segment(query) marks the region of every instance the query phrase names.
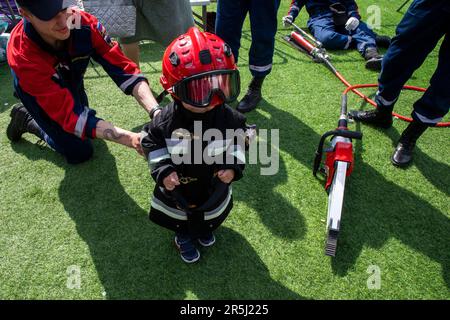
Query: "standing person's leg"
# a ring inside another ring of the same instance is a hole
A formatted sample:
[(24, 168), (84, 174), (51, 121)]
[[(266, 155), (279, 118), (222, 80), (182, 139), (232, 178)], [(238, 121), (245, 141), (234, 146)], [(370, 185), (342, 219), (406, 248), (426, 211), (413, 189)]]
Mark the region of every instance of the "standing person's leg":
[(223, 39), (231, 48), (236, 62), (238, 61), (242, 29), (244, 21), (249, 9), (250, 0), (235, 0), (231, 1), (227, 0), (218, 0), (217, 5), (216, 27), (215, 27), (216, 35)]
[(176, 38), (180, 35), (186, 33), (188, 29), (194, 25), (194, 20), (189, 0), (173, 0), (169, 1), (153, 0), (144, 0), (142, 6), (142, 13), (147, 23), (146, 37), (159, 43), (163, 46), (166, 47)]
[(139, 42), (134, 42), (132, 43), (122, 43), (121, 46), (123, 51), (125, 55), (139, 66), (140, 62), (140, 53)]
[(413, 160), (413, 152), (417, 141), (427, 128), (435, 125), (442, 120), (445, 115), (449, 112), (450, 102), (450, 92), (448, 88), (450, 81), (450, 40), (450, 29), (446, 35), (443, 43), (440, 49), (438, 67), (430, 82), (430, 86), (424, 94), (414, 105), (414, 109), (412, 113), (413, 120), (403, 132), (400, 138), (391, 160), (394, 165), (402, 167), (408, 165)]
[(383, 69), (379, 79), (379, 91), (377, 95), (377, 102), (379, 107), (390, 107), (391, 111), (395, 102), (398, 98), (404, 85), (410, 78), (414, 72), (422, 65), (426, 58), (436, 46), (445, 33), (445, 29), (448, 24), (449, 15), (441, 12), (443, 0), (435, 2), (427, 0), (416, 0), (411, 6), (398, 26), (390, 47), (383, 61)]
[(391, 44), (382, 62), (383, 67), (379, 79), (379, 89), (375, 98), (377, 105), (377, 109), (366, 111), (352, 111), (348, 114), (356, 120), (382, 127), (389, 128), (392, 124), (392, 118), (391, 113), (405, 83), (412, 76), (413, 72), (421, 66), (430, 52), (435, 48), (439, 40), (445, 33), (449, 19), (448, 14), (443, 14), (442, 10), (446, 4), (445, 1), (416, 0), (411, 6), (398, 26), (396, 31), (396, 35), (393, 39)]
[(275, 37), (277, 29), (277, 14), (280, 4), (280, 0), (252, 0), (250, 7), (250, 17), (252, 41), (249, 53), (249, 67), (250, 71), (254, 77), (259, 78), (264, 77), (271, 72), (275, 43)]
[(416, 121), (424, 123), (430, 126), (433, 126), (440, 122), (449, 111), (450, 105), (450, 89), (449, 91), (450, 83), (450, 27), (441, 46), (439, 54), (439, 60), (437, 68), (433, 76), (430, 81), (430, 85), (424, 94), (414, 105), (414, 109), (412, 113), (412, 118)]
[(249, 9), (251, 26), (252, 42), (249, 53), (249, 68), (253, 78), (249, 86), (247, 93), (238, 106), (237, 110), (243, 113), (253, 111), (262, 98), (261, 89), (265, 76), (271, 73), (275, 42), (275, 37), (277, 29), (277, 14), (280, 4), (280, 0), (251, 0)]
[(135, 35), (130, 37), (122, 38), (118, 39), (122, 49), (125, 55), (139, 66), (140, 58), (140, 53), (139, 42), (145, 39), (145, 35), (146, 31), (149, 27), (148, 22), (142, 12), (144, 0), (134, 0), (133, 2), (136, 8), (136, 20)]
[(120, 38), (119, 41), (126, 56), (136, 63), (139, 67), (140, 55), (139, 41), (144, 40), (152, 40), (157, 42), (164, 46), (166, 46), (179, 35), (185, 33), (194, 23), (192, 12), (189, 0), (158, 1), (150, 0), (133, 0), (136, 7), (136, 26), (135, 37)]

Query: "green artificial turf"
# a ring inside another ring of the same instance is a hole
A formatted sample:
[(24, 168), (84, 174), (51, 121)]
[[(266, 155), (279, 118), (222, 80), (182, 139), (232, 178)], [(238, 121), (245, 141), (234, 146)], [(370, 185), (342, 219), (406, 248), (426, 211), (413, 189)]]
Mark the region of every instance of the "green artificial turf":
[[(389, 131), (352, 123), (351, 128), (364, 133), (363, 142), (356, 141), (354, 173), (348, 181), (337, 256), (333, 259), (324, 255), (325, 228), (327, 197), (322, 182), (312, 176), (312, 164), (315, 149), (322, 134), (336, 126), (343, 86), (324, 66), (317, 64), (282, 41), (281, 37), (290, 31), (279, 22), (273, 70), (263, 86), (264, 100), (257, 110), (248, 115), (248, 122), (257, 124), (260, 129), (280, 129), (280, 171), (275, 176), (260, 176), (260, 165), (247, 165), (244, 179), (234, 184), (235, 205), (231, 215), (216, 232), (217, 242), (213, 247), (201, 250), (202, 258), (194, 265), (184, 264), (174, 249), (172, 233), (150, 222), (147, 213), (154, 183), (150, 177), (146, 162), (133, 151), (109, 142), (94, 141), (95, 153), (93, 160), (77, 166), (67, 165), (62, 157), (48, 148), (36, 145), (37, 139), (27, 134), (19, 143), (11, 144), (5, 136), (11, 106), (16, 102), (12, 95), (12, 80), (7, 65), (0, 68), (0, 299), (340, 299), (450, 299), (450, 146), (448, 129), (429, 129), (418, 142), (413, 166), (402, 170), (392, 166), (389, 159), (396, 142), (407, 123), (397, 120)], [(85, 83), (91, 106), (102, 117), (121, 127), (138, 132), (148, 118), (133, 99), (124, 95), (100, 67), (88, 69)], [(363, 59), (356, 51), (348, 52), (331, 52), (334, 64), (351, 83), (377, 83), (377, 74), (364, 68)], [(142, 68), (155, 92), (160, 92), (159, 79), (164, 48), (154, 43), (147, 43), (142, 46)], [(382, 34), (392, 35), (403, 14), (394, 11), (402, 1), (376, 1), (382, 12)], [(248, 19), (243, 33), (239, 64), (243, 85), (242, 96), (250, 79), (248, 68), (248, 52), (251, 37)], [(438, 51), (435, 50), (408, 83), (426, 87), (437, 64)], [(420, 93), (404, 92), (395, 110), (407, 116)], [(369, 289), (372, 265), (380, 269), (381, 288), (377, 290)], [(80, 288), (71, 288), (70, 266), (80, 269)], [(348, 101), (351, 108), (371, 108), (352, 95)], [(363, 18), (368, 16), (366, 9), (373, 1), (359, 1)], [(286, 12), (290, 1), (283, 1), (278, 15), (280, 19)], [(307, 17), (304, 11), (296, 22), (305, 27)]]

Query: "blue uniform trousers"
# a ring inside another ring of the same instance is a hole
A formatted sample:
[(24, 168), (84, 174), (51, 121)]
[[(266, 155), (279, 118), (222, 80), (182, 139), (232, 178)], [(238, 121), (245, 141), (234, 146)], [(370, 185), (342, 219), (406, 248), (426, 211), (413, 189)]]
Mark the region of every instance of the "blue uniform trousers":
[[(60, 125), (54, 121), (41, 109), (37, 105), (34, 100), (35, 98), (22, 91), (18, 85), (14, 72), (12, 72), (14, 79), (16, 93), (19, 97), (25, 107), (39, 126), (41, 130), (40, 138), (44, 140), (50, 147), (65, 157), (68, 163), (73, 164), (77, 164), (89, 160), (93, 154), (93, 148), (91, 140), (89, 139), (82, 140), (75, 135), (64, 131)], [(86, 106), (87, 104), (87, 97), (86, 99)]]
[(430, 85), (424, 94), (414, 105), (412, 116), (414, 120), (432, 126), (441, 121), (444, 116), (449, 112), (450, 103), (450, 0), (415, 0), (412, 4), (397, 28), (395, 36), (389, 49), (384, 58), (382, 71), (379, 78), (379, 90), (375, 99), (379, 108), (388, 108), (392, 110), (400, 94), (402, 88), (438, 44), (440, 39), (444, 38), (439, 53), (439, 61), (435, 72), (430, 81)]
[(360, 53), (360, 54), (364, 56), (365, 50), (370, 47), (376, 47), (376, 40), (375, 42), (376, 35), (362, 20), (357, 29), (353, 31), (347, 31), (344, 26), (335, 26), (333, 19), (333, 14), (330, 12), (311, 17), (308, 22), (308, 27), (315, 38), (323, 44), (325, 48), (333, 50), (343, 50), (355, 46)]
[(239, 51), (243, 24), (248, 12), (250, 16), (252, 42), (249, 53), (249, 69), (254, 77), (263, 77), (271, 72), (274, 51), (275, 37), (277, 26), (277, 13), (281, 0), (218, 0), (217, 8), (216, 29), (216, 34), (224, 40), (230, 46), (237, 62), (239, 55)]

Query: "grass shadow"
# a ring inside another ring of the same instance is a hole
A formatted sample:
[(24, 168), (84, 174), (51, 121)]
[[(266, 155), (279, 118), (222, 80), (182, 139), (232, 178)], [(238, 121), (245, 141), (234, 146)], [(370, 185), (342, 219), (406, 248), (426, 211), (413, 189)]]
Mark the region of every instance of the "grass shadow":
[[(303, 217), (297, 208), (280, 192), (276, 190), (277, 187), (288, 182), (288, 167), (280, 154), (279, 161), (279, 168), (276, 174), (272, 175), (261, 175), (260, 170), (260, 165), (247, 165), (244, 179), (239, 182), (239, 186), (235, 195), (236, 199), (245, 203), (258, 212), (261, 220), (268, 229), (275, 235), (281, 238), (292, 239), (302, 239), (306, 233), (306, 225)], [(251, 121), (248, 119), (247, 123), (257, 123), (258, 129), (281, 128), (276, 126), (259, 113), (253, 112)], [(284, 131), (280, 130), (280, 149), (287, 140), (283, 135)], [(264, 109), (270, 104), (264, 100), (260, 103), (260, 107)], [(271, 136), (269, 131), (268, 136)]]
[[(433, 186), (448, 196), (450, 196), (450, 175), (442, 174), (440, 173), (450, 172), (450, 166), (444, 163), (437, 161), (429, 156), (420, 149), (420, 137), (415, 148), (414, 153), (414, 157), (412, 165), (416, 166), (417, 168)], [(396, 129), (392, 128), (387, 130), (372, 126), (372, 127), (388, 136), (392, 142), (393, 152), (398, 143), (401, 134)], [(367, 109), (367, 102), (363, 101), (360, 106), (359, 110)], [(443, 128), (430, 128), (426, 130), (446, 130)], [(374, 99), (375, 95), (374, 93), (368, 97)]]
[[(332, 261), (333, 270), (337, 274), (343, 276), (352, 268), (364, 247), (380, 248), (391, 238), (395, 238), (410, 248), (427, 256), (441, 265), (443, 278), (450, 289), (450, 253), (448, 249), (448, 234), (450, 234), (450, 220), (441, 212), (415, 194), (400, 187), (393, 182), (389, 181), (373, 168), (362, 161), (363, 141), (354, 141), (355, 166), (351, 179), (346, 188), (346, 198), (344, 205), (342, 223), (343, 227), (340, 236), (338, 254)], [(388, 135), (393, 141), (397, 141), (400, 135), (394, 127), (387, 130), (379, 129)], [(360, 131), (364, 126), (356, 122), (357, 130)], [(361, 109), (367, 104), (363, 100)], [(422, 158), (419, 162), (431, 160)]]
[[(226, 227), (219, 228), (217, 232), (217, 245), (202, 251), (202, 258), (199, 263), (188, 265), (181, 261), (173, 245), (172, 233), (153, 224), (148, 220), (147, 211), (140, 207), (124, 190), (119, 181), (115, 158), (110, 153), (104, 141), (94, 141), (94, 159), (86, 163), (75, 166), (67, 165), (61, 156), (47, 148), (41, 149), (25, 141), (12, 145), (15, 152), (25, 155), (30, 160), (46, 159), (65, 170), (65, 176), (59, 188), (59, 198), (66, 211), (76, 224), (78, 234), (87, 244), (99, 278), (105, 290), (107, 299), (184, 299), (188, 291), (201, 299), (301, 299), (302, 297), (272, 279), (267, 268), (258, 255), (242, 235)], [(151, 187), (149, 183), (143, 182), (143, 188)]]
[[(346, 187), (346, 196), (342, 220), (342, 229), (339, 240), (337, 256), (332, 261), (332, 268), (337, 275), (344, 276), (351, 270), (364, 247), (380, 248), (391, 238), (397, 239), (410, 248), (427, 256), (441, 265), (444, 280), (450, 289), (450, 255), (448, 239), (450, 232), (450, 220), (441, 212), (415, 194), (402, 188), (384, 177), (372, 167), (362, 161), (361, 157), (363, 145), (358, 140), (355, 144), (355, 166), (354, 171)], [(261, 119), (262, 123), (267, 122), (260, 127), (285, 128), (288, 122), (290, 126), (289, 137), (297, 137), (294, 142), (289, 142), (289, 138), (280, 133), (280, 149), (288, 153), (298, 161), (308, 167), (312, 166), (314, 154), (320, 136), (298, 118), (265, 102), (259, 106), (272, 116), (270, 120)], [(255, 119), (260, 119), (258, 114), (254, 114)], [(327, 201), (325, 192), (323, 201)]]
[[(411, 165), (415, 166), (433, 186), (448, 196), (450, 196), (450, 174), (442, 174), (446, 172), (450, 172), (450, 166), (444, 163), (437, 161), (429, 156), (424, 152), (420, 148), (420, 137), (415, 148), (413, 161)], [(400, 138), (400, 133), (396, 131), (388, 130), (385, 134), (391, 139), (393, 148), (392, 151), (394, 150)], [(428, 128), (427, 130), (443, 130), (440, 128)]]

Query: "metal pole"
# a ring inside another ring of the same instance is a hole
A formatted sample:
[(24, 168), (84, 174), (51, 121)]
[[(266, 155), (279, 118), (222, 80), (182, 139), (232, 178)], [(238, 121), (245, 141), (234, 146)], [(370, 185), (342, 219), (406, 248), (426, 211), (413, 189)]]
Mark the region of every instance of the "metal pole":
[(292, 22), (290, 24), (299, 32), (300, 32), (302, 36), (306, 37), (316, 45), (317, 47), (322, 48), (322, 43), (320, 42), (312, 36), (306, 32), (302, 29)]

